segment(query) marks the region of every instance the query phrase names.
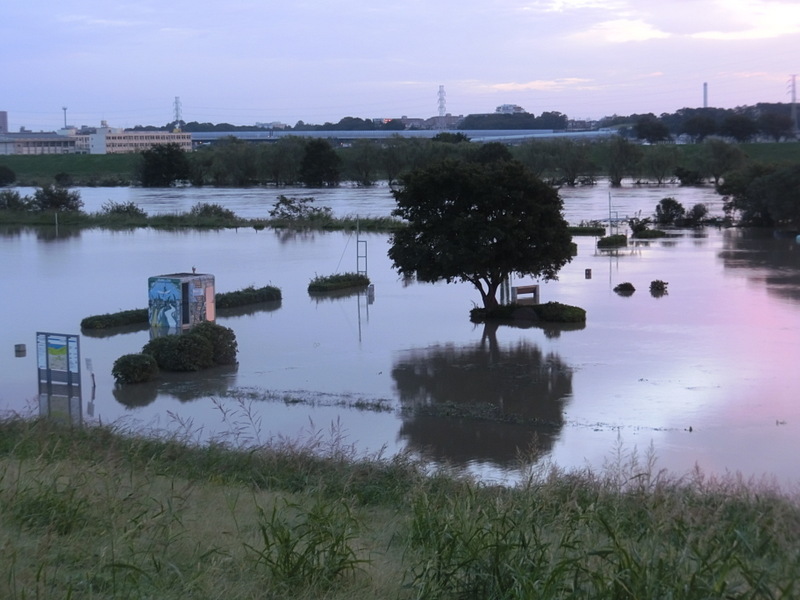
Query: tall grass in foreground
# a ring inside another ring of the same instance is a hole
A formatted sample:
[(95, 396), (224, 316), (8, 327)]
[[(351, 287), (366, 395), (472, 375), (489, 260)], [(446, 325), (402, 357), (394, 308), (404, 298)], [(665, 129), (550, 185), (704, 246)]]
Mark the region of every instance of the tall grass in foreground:
[(69, 429), (44, 421), (0, 420), (0, 599), (37, 598), (227, 598), (616, 598), (795, 598), (800, 592), (800, 507), (797, 500), (770, 486), (733, 479), (713, 480), (694, 473), (681, 480), (656, 471), (652, 462), (621, 455), (603, 473), (534, 471), (517, 487), (490, 487), (444, 471), (433, 472), (406, 456), (357, 458), (340, 437), (313, 436), (304, 446), (285, 442), (228, 445), (221, 442), (204, 445), (130, 435), (108, 427)]

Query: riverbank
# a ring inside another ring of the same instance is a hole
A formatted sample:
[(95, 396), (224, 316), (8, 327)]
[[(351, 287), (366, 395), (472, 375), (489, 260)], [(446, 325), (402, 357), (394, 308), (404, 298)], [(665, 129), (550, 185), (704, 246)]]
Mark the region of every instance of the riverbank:
[(799, 501), (763, 484), (707, 479), (698, 473), (679, 479), (658, 471), (651, 460), (622, 454), (602, 473), (536, 471), (513, 489), (482, 484), (446, 471), (431, 472), (407, 455), (389, 459), (359, 457), (345, 444), (275, 442), (241, 451), (221, 443), (198, 446), (182, 439), (156, 440), (108, 427), (65, 428), (44, 420), (6, 419), (0, 423), (0, 539), (5, 559), (0, 566), (0, 596), (11, 599), (86, 597), (231, 598), (520, 598), (793, 597), (798, 593), (800, 513)]

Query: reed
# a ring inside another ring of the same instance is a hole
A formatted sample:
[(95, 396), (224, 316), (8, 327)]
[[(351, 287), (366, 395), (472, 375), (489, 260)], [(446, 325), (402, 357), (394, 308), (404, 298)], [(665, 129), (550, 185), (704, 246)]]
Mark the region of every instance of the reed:
[(132, 598), (364, 598), (614, 598), (795, 598), (800, 592), (800, 501), (768, 482), (706, 477), (698, 470), (678, 478), (656, 468), (656, 458), (618, 451), (601, 473), (531, 467), (514, 487), (484, 485), (445, 469), (436, 470), (410, 457), (357, 457), (338, 431), (312, 433), (304, 443), (259, 440), (258, 424), (240, 407), (223, 406), (223, 421), (235, 427), (235, 436), (202, 445), (193, 442), (190, 430), (184, 437), (143, 436), (112, 427), (67, 428), (47, 421), (7, 418), (0, 423), (0, 598)]

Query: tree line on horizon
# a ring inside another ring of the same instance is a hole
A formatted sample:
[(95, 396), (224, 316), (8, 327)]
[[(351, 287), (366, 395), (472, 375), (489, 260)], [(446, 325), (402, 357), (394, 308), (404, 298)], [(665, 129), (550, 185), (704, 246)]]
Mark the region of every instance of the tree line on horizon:
[[(740, 142), (746, 142), (760, 135), (778, 141), (794, 137), (795, 125), (791, 103), (759, 103), (730, 109), (710, 107), (696, 108), (682, 108), (672, 113), (640, 113), (605, 116), (594, 124), (593, 128), (617, 128), (621, 134), (654, 143), (678, 136), (686, 136), (696, 142), (714, 135), (729, 137)], [(527, 112), (512, 114), (491, 113), (466, 115), (455, 130), (507, 129), (512, 130), (566, 130), (570, 122), (568, 116), (557, 111), (546, 111), (537, 116)], [(406, 127), (401, 119), (390, 119), (384, 122), (366, 118), (347, 116), (335, 123), (311, 124), (300, 120), (293, 126), (285, 125), (283, 131), (403, 131)], [(185, 132), (228, 132), (263, 131), (269, 127), (254, 125), (234, 125), (230, 123), (189, 122), (179, 121), (160, 126), (135, 126), (134, 131), (160, 130), (167, 131), (178, 127)]]

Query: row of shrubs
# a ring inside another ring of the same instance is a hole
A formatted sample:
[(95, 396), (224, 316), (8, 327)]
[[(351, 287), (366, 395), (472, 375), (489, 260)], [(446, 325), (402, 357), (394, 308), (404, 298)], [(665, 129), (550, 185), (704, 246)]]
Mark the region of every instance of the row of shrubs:
[(318, 276), (311, 280), (308, 286), (308, 293), (323, 293), (350, 288), (365, 287), (370, 284), (370, 280), (366, 274), (348, 272), (347, 273), (337, 274), (326, 276)]
[(537, 320), (550, 323), (584, 323), (586, 319), (586, 312), (583, 308), (552, 301), (541, 304), (525, 304), (513, 303), (502, 305), (489, 309), (479, 307), (473, 308), (470, 312), (470, 318), (472, 322), (482, 323), (488, 321), (502, 321), (519, 319), (530, 320)]
[[(227, 309), (271, 301), (280, 301), (282, 297), (281, 289), (273, 286), (266, 286), (258, 288), (251, 286), (238, 291), (215, 294), (215, 304), (217, 309)], [(80, 325), (83, 330), (98, 330), (133, 325), (143, 325), (148, 323), (148, 309), (133, 309), (118, 312), (91, 316), (84, 318)]]
[(161, 370), (168, 371), (197, 371), (220, 365), (231, 365), (236, 363), (238, 345), (233, 330), (209, 321), (197, 325), (183, 335), (169, 335), (152, 339), (142, 349), (141, 353), (124, 355), (115, 361), (112, 368), (112, 375), (118, 384), (129, 384), (146, 382), (155, 379)]

